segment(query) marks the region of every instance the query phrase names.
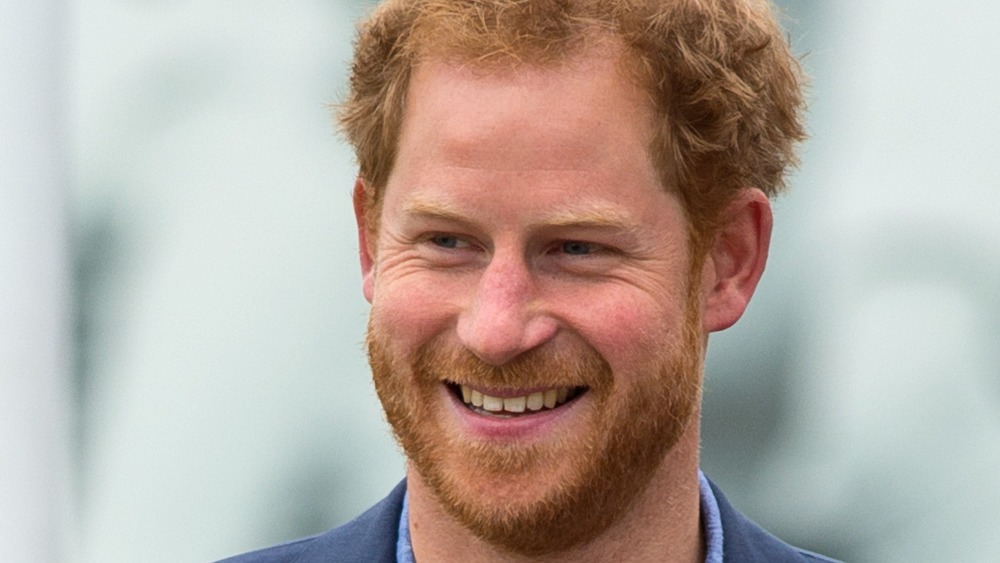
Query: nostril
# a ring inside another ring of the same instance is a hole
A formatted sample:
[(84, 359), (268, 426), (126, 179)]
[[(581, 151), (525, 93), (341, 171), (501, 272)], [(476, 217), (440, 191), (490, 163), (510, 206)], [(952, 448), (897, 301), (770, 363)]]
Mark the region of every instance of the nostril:
[(546, 313), (534, 310), (534, 307), (525, 306), (518, 309), (506, 309), (475, 307), (460, 316), (457, 323), (457, 334), (459, 339), (466, 348), (484, 363), (496, 366), (503, 365), (517, 357), (548, 342), (557, 333), (558, 323)]

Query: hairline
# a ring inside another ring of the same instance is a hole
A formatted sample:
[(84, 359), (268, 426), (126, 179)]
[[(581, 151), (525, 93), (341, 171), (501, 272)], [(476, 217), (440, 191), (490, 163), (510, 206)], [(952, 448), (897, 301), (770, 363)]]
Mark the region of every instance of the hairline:
[(523, 57), (512, 53), (496, 52), (483, 55), (471, 55), (460, 52), (457, 48), (441, 47), (434, 49), (422, 49), (422, 44), (418, 43), (407, 69), (399, 122), (390, 165), (380, 186), (359, 175), (367, 190), (374, 190), (365, 199), (364, 213), (370, 233), (377, 236), (385, 194), (397, 165), (400, 145), (407, 119), (407, 111), (414, 77), (418, 70), (434, 64), (442, 64), (473, 72), (494, 73), (516, 72), (520, 69), (527, 68), (556, 71), (578, 65), (585, 66), (600, 58), (614, 59), (616, 72), (634, 88), (649, 111), (647, 120), (649, 137), (646, 141), (645, 155), (655, 170), (662, 191), (679, 197), (693, 243), (702, 227), (695, 224), (683, 198), (677, 175), (674, 170), (663, 170), (663, 165), (655, 156), (655, 146), (661, 142), (659, 120), (670, 118), (658, 109), (641, 70), (642, 58), (626, 45), (622, 36), (598, 22), (581, 29), (578, 34), (580, 42), (556, 57)]

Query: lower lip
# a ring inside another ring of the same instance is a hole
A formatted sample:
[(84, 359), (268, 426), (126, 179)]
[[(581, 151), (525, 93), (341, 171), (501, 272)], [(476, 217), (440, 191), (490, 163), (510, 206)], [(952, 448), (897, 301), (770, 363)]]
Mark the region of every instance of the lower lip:
[(554, 409), (547, 409), (531, 414), (526, 414), (504, 418), (479, 414), (471, 410), (447, 386), (442, 384), (442, 390), (449, 399), (452, 409), (457, 415), (463, 427), (476, 438), (497, 441), (522, 442), (528, 440), (550, 437), (554, 431), (553, 427), (576, 410), (585, 396), (580, 396)]

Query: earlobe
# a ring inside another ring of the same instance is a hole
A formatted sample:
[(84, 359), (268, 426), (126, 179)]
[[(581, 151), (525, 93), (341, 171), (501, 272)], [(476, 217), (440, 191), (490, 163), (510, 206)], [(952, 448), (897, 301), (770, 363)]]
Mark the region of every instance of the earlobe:
[(372, 232), (369, 225), (366, 210), (366, 186), (364, 180), (358, 176), (355, 183), (353, 194), (353, 205), (357, 224), (359, 251), (362, 275), (362, 286), (364, 295), (367, 301), (372, 302), (374, 294), (374, 250), (372, 245), (375, 241), (370, 239)]
[(766, 195), (758, 189), (744, 189), (724, 211), (722, 224), (715, 236), (707, 258), (703, 279), (707, 293), (704, 303), (703, 325), (706, 332), (718, 331), (730, 327), (742, 316), (764, 271), (769, 248), (773, 219), (770, 203)]

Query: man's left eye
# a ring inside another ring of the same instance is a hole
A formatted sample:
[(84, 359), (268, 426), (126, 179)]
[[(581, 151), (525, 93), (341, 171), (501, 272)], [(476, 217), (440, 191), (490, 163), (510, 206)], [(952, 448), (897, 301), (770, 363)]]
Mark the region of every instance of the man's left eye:
[(565, 254), (572, 255), (587, 255), (592, 253), (596, 250), (594, 245), (588, 243), (576, 241), (567, 241), (562, 244), (561, 249)]

